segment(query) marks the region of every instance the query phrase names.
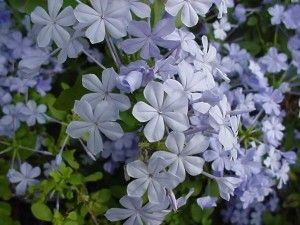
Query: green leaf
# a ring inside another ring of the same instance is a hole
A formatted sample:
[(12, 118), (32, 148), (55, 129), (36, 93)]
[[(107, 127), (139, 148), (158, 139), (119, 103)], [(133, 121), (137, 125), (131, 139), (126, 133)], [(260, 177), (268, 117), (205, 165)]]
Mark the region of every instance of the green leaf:
[(0, 218), (3, 216), (10, 216), (11, 212), (11, 207), (8, 203), (4, 202), (0, 202)]
[(257, 19), (255, 16), (253, 16), (249, 18), (247, 22), (248, 27), (249, 26), (253, 26), (257, 25), (258, 20)]
[(64, 151), (63, 156), (63, 157), (70, 166), (75, 169), (79, 169), (80, 165), (75, 159), (74, 155), (75, 151), (75, 150), (70, 151), (70, 150), (68, 151)]
[(132, 132), (138, 130), (141, 126), (141, 125), (134, 117), (131, 112), (132, 111), (130, 108), (130, 110), (123, 112), (120, 113), (120, 124), (124, 131), (125, 132)]
[(31, 210), (34, 216), (38, 219), (44, 221), (48, 221), (48, 222), (52, 221), (53, 215), (51, 211), (48, 206), (43, 203), (39, 202), (36, 202), (38, 203), (34, 203), (31, 207)]
[(153, 4), (151, 8), (152, 8), (151, 13), (151, 23), (152, 27), (154, 27), (162, 17), (164, 10), (165, 9), (163, 0), (155, 0)]
[(101, 172), (98, 172), (94, 173), (84, 178), (84, 181), (87, 182), (94, 182), (98, 181), (102, 179), (103, 175)]
[(59, 96), (55, 102), (53, 106), (58, 110), (63, 110), (65, 111), (70, 110), (73, 108), (75, 101), (75, 100), (79, 100), (86, 92), (82, 85), (82, 76), (79, 76), (74, 86), (70, 88), (63, 91), (62, 92)]

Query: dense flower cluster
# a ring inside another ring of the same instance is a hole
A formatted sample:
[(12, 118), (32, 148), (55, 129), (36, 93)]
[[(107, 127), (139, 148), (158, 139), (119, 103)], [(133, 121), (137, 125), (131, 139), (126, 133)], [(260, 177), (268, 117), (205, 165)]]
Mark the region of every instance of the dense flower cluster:
[[(0, 136), (6, 139), (7, 148), (0, 154), (13, 151), (13, 158), (7, 177), (15, 187), (16, 194), (25, 195), (28, 187), (37, 184), (41, 175), (41, 165), (34, 167), (24, 160), (15, 161), (16, 134), (26, 125), (39, 133), (43, 124), (60, 124), (65, 138), (60, 147), (59, 152), (50, 150), (50, 145), (45, 133), (36, 140), (35, 149), (17, 145), (18, 148), (54, 157), (43, 165), (45, 179), (65, 164), (64, 150), (68, 145), (87, 155), (81, 162), (94, 165), (101, 161), (104, 170), (111, 174), (123, 167), (127, 183), (126, 194), (120, 200), (121, 208), (111, 208), (106, 211), (105, 216), (109, 221), (124, 221), (125, 225), (146, 224), (162, 224), (166, 217), (186, 205), (192, 196), (197, 197), (196, 203), (203, 209), (217, 207), (218, 196), (207, 194), (196, 196), (192, 187), (186, 195), (176, 197), (177, 189), (192, 177), (210, 180), (217, 185), (220, 198), (229, 201), (223, 213), (224, 221), (234, 224), (261, 224), (261, 217), (264, 211), (274, 211), (278, 202), (276, 190), (284, 187), (288, 182), (290, 166), (296, 162), (296, 152), (283, 150), (283, 141), (285, 129), (283, 122), (286, 116), (283, 106), (285, 95), (292, 92), (293, 86), (287, 77), (291, 70), (300, 72), (300, 32), (299, 3), (286, 6), (264, 2), (269, 7), (270, 24), (290, 30), (293, 34), (288, 41), (289, 56), (275, 45), (268, 48), (265, 55), (255, 56), (237, 43), (226, 41), (233, 31), (247, 21), (247, 17), (259, 9), (247, 8), (241, 4), (236, 5), (230, 0), (167, 0), (160, 6), (164, 9), (160, 18), (153, 20), (152, 7), (155, 1), (124, 0), (102, 0), (78, 1), (77, 7), (63, 6), (63, 0), (48, 0), (46, 9), (38, 5), (23, 22), (27, 36), (12, 26), (11, 15), (5, 3), (0, 0), (0, 116)], [(76, 95), (72, 112), (61, 121), (51, 116), (52, 104), (48, 105), (43, 100), (51, 90), (57, 74), (64, 72), (64, 62), (85, 55), (90, 64), (98, 66), (96, 72), (84, 72), (80, 79), (82, 94)], [(98, 45), (103, 45), (113, 62), (108, 68), (96, 49)], [(207, 14), (217, 11), (213, 24), (206, 22)], [(191, 31), (199, 22), (203, 23), (203, 28), (197, 35)], [(215, 41), (208, 41), (213, 34)]]

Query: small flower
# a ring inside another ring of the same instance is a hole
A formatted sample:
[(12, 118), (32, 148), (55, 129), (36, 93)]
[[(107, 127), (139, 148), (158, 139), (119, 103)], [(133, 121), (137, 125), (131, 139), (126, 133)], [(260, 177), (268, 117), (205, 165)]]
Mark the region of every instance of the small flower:
[(204, 161), (201, 157), (197, 156), (199, 154), (203, 152), (208, 148), (209, 142), (207, 138), (201, 134), (197, 134), (194, 136), (186, 143), (185, 140), (186, 139), (183, 133), (175, 132), (171, 132), (166, 140), (166, 146), (170, 152), (164, 151), (159, 151), (154, 153), (153, 157), (159, 157), (164, 159), (169, 167), (169, 171), (179, 177), (183, 182), (186, 176), (186, 172), (193, 176), (200, 175), (203, 169)]
[(275, 147), (279, 146), (281, 141), (283, 137), (283, 132), (281, 132), (285, 129), (281, 122), (280, 118), (272, 116), (263, 122), (262, 123), (263, 127), (262, 130), (264, 133), (268, 142)]
[(115, 106), (105, 101), (102, 101), (97, 104), (94, 110), (88, 102), (83, 100), (75, 102), (74, 111), (77, 115), (78, 114), (83, 121), (74, 121), (69, 124), (66, 131), (72, 138), (78, 138), (82, 137), (86, 133), (90, 134), (87, 141), (87, 146), (89, 151), (92, 155), (96, 155), (103, 150), (103, 142), (101, 134), (102, 133), (107, 137), (112, 140), (116, 140), (123, 136), (123, 131), (120, 125), (116, 122), (115, 122), (118, 118), (118, 111)]
[(198, 22), (198, 15), (203, 16), (207, 13), (212, 5), (213, 1), (211, 0), (168, 0), (165, 5), (165, 9), (167, 12), (173, 16), (177, 16), (177, 15), (181, 10), (181, 19), (182, 23), (188, 27), (190, 27), (195, 26)]
[(284, 71), (288, 69), (287, 60), (287, 55), (283, 53), (278, 53), (278, 52), (277, 48), (273, 47), (269, 49), (267, 54), (263, 57), (259, 61), (267, 67), (267, 71), (271, 73), (278, 73), (283, 70)]
[(215, 177), (216, 182), (217, 182), (220, 194), (220, 196), (224, 199), (228, 201), (230, 200), (230, 195), (233, 195), (234, 191), (239, 185), (241, 182), (242, 181), (238, 178), (234, 177)]
[(120, 204), (125, 208), (114, 208), (110, 209), (105, 213), (105, 217), (112, 222), (122, 220), (126, 220), (124, 224), (128, 225), (132, 225), (151, 224), (161, 224), (164, 218), (169, 212), (163, 204), (158, 204), (148, 203), (143, 207), (142, 199), (138, 197), (125, 196), (120, 199)]
[(37, 40), (39, 47), (45, 47), (49, 45), (52, 38), (59, 47), (63, 47), (64, 43), (70, 39), (70, 35), (65, 28), (73, 25), (76, 21), (73, 13), (73, 8), (70, 6), (66, 7), (63, 11), (59, 13), (60, 10), (63, 4), (63, 0), (48, 0), (48, 14), (42, 7), (38, 6), (31, 14), (31, 18), (33, 23), (44, 26), (43, 27), (37, 36)]
[(216, 197), (206, 196), (204, 197), (198, 198), (197, 200), (197, 204), (203, 209), (211, 208), (216, 207), (217, 198)]
[(107, 33), (116, 38), (120, 38), (126, 36), (126, 27), (128, 22), (127, 17), (129, 12), (128, 9), (123, 1), (107, 0), (96, 1), (94, 0), (90, 0), (92, 7), (85, 4), (81, 3), (75, 8), (74, 13), (76, 18), (83, 27), (87, 27), (85, 34), (92, 44), (95, 44), (103, 41)]
[(189, 123), (187, 115), (187, 108), (188, 104), (186, 96), (176, 94), (170, 95), (165, 96), (162, 84), (157, 82), (150, 81), (144, 90), (144, 95), (146, 99), (150, 104), (150, 105), (140, 101), (133, 108), (133, 114), (135, 118), (141, 122), (148, 122), (144, 129), (144, 134), (148, 141), (153, 142), (161, 140), (163, 138), (165, 131), (165, 125), (175, 131), (183, 132), (189, 128)]
[(110, 68), (109, 69), (105, 69), (102, 74), (102, 82), (96, 75), (92, 74), (88, 74), (83, 76), (82, 81), (83, 86), (87, 89), (93, 92), (85, 95), (81, 99), (84, 100), (88, 102), (94, 107), (100, 102), (102, 101), (106, 101), (110, 103), (115, 105), (117, 109), (121, 111), (125, 111), (129, 109), (131, 105), (130, 100), (126, 95), (118, 93), (113, 92), (117, 84), (117, 78), (118, 76), (114, 70), (114, 69)]
[(128, 184), (127, 189), (127, 195), (134, 197), (142, 197), (147, 190), (148, 194), (148, 198), (150, 202), (155, 203), (159, 203), (163, 199), (165, 199), (166, 195), (166, 189), (172, 189), (176, 187), (180, 182), (179, 177), (170, 172), (166, 172), (163, 170), (167, 167), (167, 162), (161, 158), (155, 157), (151, 157), (147, 166), (143, 161), (137, 160), (126, 165), (126, 170), (130, 177), (137, 178)]
[(9, 170), (7, 175), (10, 182), (16, 184), (17, 184), (16, 189), (16, 193), (17, 195), (21, 195), (25, 194), (27, 187), (38, 183), (38, 179), (34, 179), (39, 176), (41, 172), (40, 168), (38, 167), (34, 167), (34, 168), (29, 164), (25, 162), (20, 166), (20, 172), (16, 171), (15, 169), (11, 169)]
[(140, 50), (141, 50), (140, 56), (144, 59), (149, 59), (150, 57), (159, 58), (160, 54), (160, 51), (157, 45), (162, 46), (163, 40), (162, 38), (168, 35), (173, 32), (175, 28), (175, 24), (173, 19), (164, 19), (156, 24), (152, 32), (151, 29), (150, 24), (145, 21), (133, 21), (129, 24), (128, 29), (129, 34), (136, 38), (131, 38), (126, 40), (121, 43), (121, 48), (128, 54), (132, 54)]
[(47, 110), (47, 106), (43, 104), (37, 106), (36, 102), (32, 101), (34, 100), (30, 100), (26, 103), (26, 107), (24, 107), (23, 114), (24, 114), (26, 118), (25, 119), (27, 123), (28, 126), (34, 126), (36, 123), (43, 124), (46, 122), (46, 118), (45, 114)]
[(215, 38), (222, 40), (226, 40), (225, 39), (227, 36), (226, 31), (229, 31), (231, 28), (231, 24), (228, 22), (227, 17), (221, 17), (223, 18), (218, 21), (216, 21), (213, 23), (214, 33)]
[(283, 23), (284, 15), (284, 10), (285, 10), (284, 6), (277, 4), (272, 7), (268, 9), (269, 14), (272, 16), (271, 20), (271, 24), (273, 25), (277, 25), (281, 24), (282, 21)]

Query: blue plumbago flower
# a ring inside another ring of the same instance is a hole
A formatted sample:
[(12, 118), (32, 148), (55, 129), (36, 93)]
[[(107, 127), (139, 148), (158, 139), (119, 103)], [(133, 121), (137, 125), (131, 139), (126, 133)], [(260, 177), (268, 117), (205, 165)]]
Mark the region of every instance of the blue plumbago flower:
[(227, 36), (226, 32), (230, 30), (231, 28), (231, 24), (228, 22), (227, 17), (223, 17), (218, 21), (216, 21), (213, 23), (214, 33), (215, 38), (222, 40), (226, 40), (225, 39)]
[(199, 47), (196, 41), (195, 40), (195, 35), (187, 30), (185, 27), (178, 29), (177, 28), (170, 34), (164, 37), (163, 39), (170, 42), (169, 43), (172, 50), (173, 48), (173, 57), (178, 58), (179, 55), (181, 59), (185, 57), (187, 53), (194, 55), (195, 55)]
[(4, 89), (0, 87), (0, 106), (3, 106), (10, 103), (12, 99), (12, 97), (10, 93)]
[(163, 158), (167, 163), (169, 169), (168, 171), (174, 174), (179, 177), (184, 182), (187, 173), (193, 176), (200, 175), (203, 169), (204, 161), (201, 157), (197, 156), (198, 155), (206, 150), (209, 144), (208, 138), (200, 134), (197, 134), (191, 138), (188, 142), (185, 142), (185, 134), (176, 132), (171, 132), (168, 136), (166, 140), (166, 146), (170, 152), (164, 151), (158, 151), (153, 154), (153, 157)]
[(267, 55), (266, 55), (260, 59), (260, 61), (262, 64), (266, 66), (266, 70), (271, 73), (277, 73), (283, 70), (285, 70), (284, 71), (288, 69), (287, 60), (287, 56), (283, 53), (278, 53), (278, 50), (274, 47), (273, 47), (269, 49)]
[(218, 206), (216, 205), (217, 199), (216, 197), (206, 196), (205, 197), (201, 197), (197, 199), (197, 204), (203, 209), (212, 208)]
[(277, 4), (275, 5), (274, 6), (269, 8), (268, 11), (271, 16), (272, 16), (271, 20), (271, 24), (274, 25), (278, 25), (282, 23), (284, 18), (284, 13), (285, 9), (284, 6)]
[(210, 144), (212, 149), (213, 150), (206, 150), (203, 155), (204, 160), (208, 162), (213, 162), (212, 164), (212, 168), (214, 171), (218, 171), (223, 173), (223, 172), (226, 167), (226, 170), (230, 170), (232, 165), (231, 156), (231, 152), (227, 150), (227, 151), (223, 149), (222, 145), (216, 140), (214, 139), (213, 138)]
[(118, 111), (115, 106), (106, 101), (100, 101), (93, 110), (92, 106), (87, 102), (83, 100), (79, 101), (76, 101), (74, 108), (74, 112), (80, 116), (83, 121), (74, 121), (69, 124), (66, 132), (73, 138), (78, 138), (82, 137), (86, 133), (90, 134), (87, 141), (87, 147), (89, 151), (92, 155), (96, 155), (103, 150), (103, 142), (102, 137), (100, 133), (102, 133), (107, 137), (112, 140), (116, 140), (123, 136), (123, 131), (120, 125), (116, 122), (115, 122), (118, 118)]
[(283, 96), (281, 92), (277, 89), (273, 90), (272, 88), (268, 88), (266, 91), (258, 94), (255, 94), (254, 99), (257, 103), (261, 104), (261, 105), (266, 113), (266, 114), (271, 115), (279, 116), (281, 112), (280, 111), (280, 105), (279, 105), (282, 101), (283, 100)]
[(176, 187), (180, 182), (180, 178), (170, 172), (165, 172), (164, 170), (168, 164), (168, 162), (161, 158), (152, 156), (149, 160), (148, 166), (143, 162), (139, 160), (127, 164), (126, 169), (127, 172), (130, 177), (135, 178), (135, 180), (130, 182), (127, 187), (127, 195), (135, 197), (142, 197), (147, 190), (149, 201), (153, 203), (160, 203), (162, 199), (166, 199), (166, 189), (172, 189)]
[(181, 12), (181, 19), (182, 23), (188, 27), (190, 27), (195, 26), (198, 22), (198, 15), (203, 16), (208, 12), (213, 3), (213, 0), (193, 0), (189, 1), (179, 0), (168, 0), (165, 5), (165, 10), (170, 14), (173, 16), (177, 16), (178, 13)]
[(23, 103), (20, 102), (15, 105), (7, 105), (3, 107), (2, 111), (4, 114), (4, 116), (2, 118), (2, 122), (8, 126), (14, 131), (16, 131), (20, 126), (21, 121), (24, 121), (25, 117), (23, 113), (24, 107), (24, 103)]
[(106, 141), (104, 144), (104, 151), (100, 154), (104, 158), (110, 158), (110, 160), (106, 162), (105, 163), (103, 167), (104, 167), (104, 169), (110, 173), (113, 173), (115, 169), (119, 168), (120, 167), (122, 162), (128, 163), (133, 161), (137, 159), (139, 150), (138, 145), (138, 138), (136, 134), (134, 133), (125, 133), (121, 138), (115, 141)]
[(228, 8), (232, 8), (234, 5), (234, 4), (233, 0), (213, 0), (213, 2), (217, 7), (219, 11), (218, 18), (222, 18), (223, 14), (227, 14), (227, 10)]
[(85, 36), (89, 39), (92, 44), (98, 43), (103, 41), (106, 34), (110, 34), (113, 38), (120, 38), (126, 36), (126, 27), (128, 23), (128, 14), (130, 13), (125, 1), (111, 0), (113, 1), (106, 0), (98, 1), (94, 0), (90, 0), (92, 7), (85, 4), (81, 3), (75, 8), (74, 12), (75, 16), (78, 21), (82, 26), (87, 28), (85, 32)]
[(9, 86), (10, 91), (16, 91), (16, 92), (24, 94), (27, 93), (29, 88), (33, 88), (36, 84), (36, 81), (32, 79), (24, 79), (17, 77), (10, 77), (8, 78)]
[(42, 124), (46, 123), (46, 116), (45, 114), (47, 110), (47, 106), (43, 104), (39, 105), (37, 105), (35, 101), (31, 100), (29, 100), (23, 110), (23, 113), (25, 117), (25, 120), (28, 126), (34, 126), (37, 122), (38, 124)]
[(145, 61), (141, 60), (137, 60), (137, 61), (131, 63), (127, 66), (121, 66), (120, 71), (120, 77), (119, 75), (117, 79), (118, 81), (117, 87), (121, 90), (128, 93), (131, 92), (131, 93), (138, 89), (147, 85), (147, 83), (154, 79), (154, 73), (153, 69), (150, 68)]
[(263, 125), (262, 129), (266, 138), (268, 143), (269, 143), (275, 147), (278, 147), (283, 137), (283, 132), (285, 128), (282, 124), (280, 118), (272, 116), (273, 117), (270, 117), (261, 124)]
[(146, 99), (150, 104), (150, 105), (140, 101), (133, 108), (133, 114), (135, 118), (141, 122), (148, 122), (144, 129), (144, 134), (149, 142), (155, 142), (160, 140), (163, 138), (165, 131), (165, 125), (175, 131), (183, 132), (189, 128), (189, 123), (187, 115), (187, 108), (188, 104), (187, 99), (184, 95), (172, 94), (174, 95), (165, 95), (163, 85), (160, 83), (152, 81), (148, 84), (144, 90), (144, 95)]
[(214, 178), (216, 181), (217, 182), (220, 194), (221, 197), (226, 200), (229, 201), (230, 197), (230, 195), (232, 195), (234, 194), (234, 190), (238, 187), (241, 182), (241, 179), (234, 177), (214, 177)]
[(163, 19), (156, 25), (152, 31), (149, 23), (145, 21), (131, 21), (128, 27), (128, 34), (133, 36), (136, 38), (131, 38), (126, 40), (121, 43), (121, 48), (128, 54), (132, 54), (140, 50), (141, 50), (140, 56), (144, 59), (149, 59), (150, 57), (159, 58), (160, 56), (160, 51), (157, 45), (161, 46), (163, 42), (163, 38), (173, 32), (175, 28), (175, 24), (173, 18), (169, 19)]
[(194, 192), (194, 188), (191, 188), (188, 193), (188, 194), (184, 196), (177, 199), (176, 199), (175, 195), (172, 190), (168, 190), (168, 196), (170, 204), (170, 208), (174, 211), (176, 212), (178, 209), (187, 204), (188, 199), (191, 197)]
[(50, 77), (46, 79), (45, 79), (42, 77), (38, 77), (37, 82), (35, 88), (36, 90), (41, 96), (45, 96), (47, 92), (48, 92), (52, 89), (51, 85), (52, 81), (51, 77)]
[(243, 4), (237, 4), (234, 8), (234, 15), (235, 19), (239, 22), (237, 23), (244, 23), (246, 20), (247, 19), (246, 14), (246, 9)]
[(192, 65), (183, 60), (179, 65), (178, 63), (178, 73), (180, 82), (173, 79), (167, 79), (164, 83), (164, 89), (167, 94), (172, 95), (172, 94), (177, 92), (180, 94), (185, 95), (190, 99), (197, 99), (198, 94), (197, 93), (205, 91), (211, 88), (211, 87), (207, 81), (210, 77), (205, 72), (201, 71), (194, 72), (194, 69)]
[(114, 104), (117, 109), (121, 111), (125, 111), (129, 109), (131, 105), (129, 98), (126, 95), (118, 93), (114, 93), (113, 91), (117, 84), (117, 73), (113, 70), (115, 69), (109, 68), (111, 69), (105, 69), (102, 74), (102, 82), (96, 75), (92, 74), (84, 75), (82, 79), (82, 83), (85, 88), (93, 92), (94, 93), (87, 94), (82, 97), (82, 100), (84, 100), (88, 102), (94, 107), (101, 101), (106, 101), (109, 103)]
[[(151, 12), (151, 8), (146, 4), (142, 2), (139, 0), (121, 0), (126, 2), (125, 3), (131, 12), (140, 18), (146, 18), (150, 17)], [(132, 17), (131, 15), (130, 13), (130, 17)]]
[(38, 6), (31, 14), (31, 19), (33, 23), (43, 26), (39, 33), (37, 37), (37, 42), (40, 47), (47, 47), (53, 39), (57, 46), (62, 47), (66, 41), (70, 40), (70, 35), (65, 28), (73, 25), (76, 21), (74, 16), (73, 9), (70, 5), (59, 13), (60, 10), (63, 4), (63, 0), (48, 0), (48, 13), (42, 8)]
[(31, 47), (33, 43), (31, 39), (25, 37), (25, 38), (22, 37), (22, 33), (17, 31), (18, 32), (15, 32), (11, 33), (7, 39), (6, 44), (7, 48), (11, 50), (12, 52), (12, 54), (15, 59), (20, 58), (23, 56), (24, 52), (30, 48), (32, 48)]
[(299, 13), (298, 13), (300, 9), (300, 5), (298, 4), (292, 4), (284, 13), (284, 15), (283, 22), (286, 27), (286, 28), (291, 29), (295, 29), (295, 30), (300, 28), (300, 24), (299, 21), (300, 17)]
[(120, 204), (125, 208), (114, 208), (110, 209), (105, 213), (105, 217), (110, 221), (114, 222), (115, 221), (126, 220), (124, 224), (128, 225), (147, 224), (161, 224), (165, 216), (170, 212), (167, 208), (167, 204), (159, 204), (149, 203), (144, 206), (142, 206), (143, 203), (141, 198), (128, 196), (125, 196), (120, 199)]
[(16, 194), (19, 195), (24, 195), (26, 191), (27, 187), (38, 183), (39, 182), (36, 178), (40, 175), (41, 171), (39, 167), (34, 167), (34, 168), (29, 164), (25, 162), (20, 166), (20, 172), (15, 170), (16, 169), (11, 169), (9, 170), (7, 175), (10, 182), (14, 184), (18, 184), (16, 186)]

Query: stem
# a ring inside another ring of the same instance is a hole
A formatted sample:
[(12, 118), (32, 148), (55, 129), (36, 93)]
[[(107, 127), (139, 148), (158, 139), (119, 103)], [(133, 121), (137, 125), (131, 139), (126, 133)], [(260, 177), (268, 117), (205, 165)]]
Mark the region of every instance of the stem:
[(108, 47), (110, 51), (112, 57), (115, 63), (118, 68), (122, 65), (121, 64), (120, 58), (119, 58), (115, 48), (114, 49), (114, 44), (113, 44), (111, 39), (107, 34), (106, 38), (105, 38), (108, 45)]
[(202, 174), (208, 177), (208, 178), (215, 179), (215, 176), (212, 175), (204, 171), (202, 171)]
[(100, 225), (97, 221), (97, 219), (90, 209), (88, 211), (95, 225)]
[(277, 24), (275, 31), (274, 40), (274, 46), (276, 46), (277, 45), (278, 33), (279, 28)]
[(64, 122), (58, 120), (54, 118), (47, 115), (45, 115), (46, 119), (50, 121), (50, 122), (54, 122), (60, 124), (64, 126), (67, 126), (68, 124)]
[(104, 70), (107, 68), (102, 64), (90, 54), (84, 49), (82, 50), (84, 54), (92, 60), (99, 66)]
[(12, 147), (11, 147), (4, 149), (1, 153), (0, 151), (0, 155), (4, 154), (12, 150)]

